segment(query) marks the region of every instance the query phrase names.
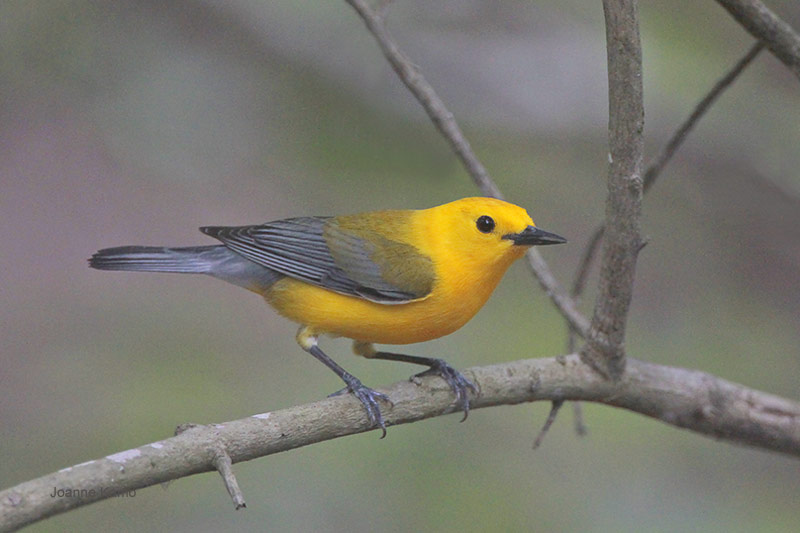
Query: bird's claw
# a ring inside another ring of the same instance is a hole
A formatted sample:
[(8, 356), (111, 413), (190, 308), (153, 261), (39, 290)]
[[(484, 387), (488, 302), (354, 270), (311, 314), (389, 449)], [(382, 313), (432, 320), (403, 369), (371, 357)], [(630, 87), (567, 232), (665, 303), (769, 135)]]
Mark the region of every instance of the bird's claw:
[(469, 413), (470, 401), (468, 391), (471, 391), (474, 395), (479, 395), (479, 390), (477, 386), (460, 372), (441, 359), (434, 359), (434, 364), (426, 371), (413, 375), (410, 380), (416, 382), (417, 379), (424, 376), (435, 375), (441, 377), (450, 387), (456, 396), (455, 404), (456, 408), (463, 411), (464, 415), (461, 422), (467, 419)]
[(382, 436), (379, 438), (384, 438), (387, 433), (385, 422), (381, 413), (378, 401), (384, 401), (393, 406), (393, 403), (388, 396), (365, 386), (357, 379), (354, 378), (348, 382), (346, 387), (329, 395), (329, 397), (338, 396), (347, 393), (351, 393), (361, 402), (365, 409), (371, 427), (379, 427), (382, 431)]

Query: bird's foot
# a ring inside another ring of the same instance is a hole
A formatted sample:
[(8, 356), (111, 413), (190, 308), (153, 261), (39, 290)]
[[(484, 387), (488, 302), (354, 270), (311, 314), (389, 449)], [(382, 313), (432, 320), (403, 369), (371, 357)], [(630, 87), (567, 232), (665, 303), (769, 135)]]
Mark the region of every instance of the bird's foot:
[(414, 375), (409, 380), (414, 381), (420, 377), (431, 375), (435, 375), (441, 377), (450, 387), (456, 396), (455, 405), (458, 409), (463, 411), (464, 415), (461, 421), (466, 420), (469, 413), (470, 401), (468, 391), (478, 396), (479, 392), (478, 387), (457, 370), (441, 359), (431, 359), (430, 369)]
[(369, 422), (372, 427), (379, 427), (382, 431), (382, 436), (379, 438), (384, 438), (387, 432), (384, 420), (378, 402), (383, 401), (393, 405), (388, 396), (365, 386), (357, 378), (351, 377), (346, 380), (347, 386), (339, 391), (332, 393), (329, 397), (338, 396), (347, 393), (352, 393), (362, 404), (366, 411)]

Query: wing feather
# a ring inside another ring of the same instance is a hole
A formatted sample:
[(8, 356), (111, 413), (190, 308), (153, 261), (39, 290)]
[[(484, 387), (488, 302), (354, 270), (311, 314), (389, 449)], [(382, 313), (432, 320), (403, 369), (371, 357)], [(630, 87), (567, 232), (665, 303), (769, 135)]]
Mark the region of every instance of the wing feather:
[[(376, 246), (393, 242), (385, 238), (386, 243), (375, 243), (338, 228), (331, 217), (300, 217), (271, 222), (261, 225), (230, 227), (202, 227), (201, 231), (221, 241), (226, 247), (253, 262), (287, 276), (344, 294), (386, 304), (404, 303), (426, 296), (415, 287), (405, 287), (386, 281), (382, 276), (381, 265), (374, 260)], [(332, 254), (326, 238), (335, 240), (336, 253)]]

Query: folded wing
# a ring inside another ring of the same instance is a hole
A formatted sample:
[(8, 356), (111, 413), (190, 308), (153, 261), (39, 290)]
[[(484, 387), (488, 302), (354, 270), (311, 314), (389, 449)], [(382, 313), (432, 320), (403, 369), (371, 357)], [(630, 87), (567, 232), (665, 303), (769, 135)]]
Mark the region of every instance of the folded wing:
[(359, 234), (339, 227), (333, 217), (300, 217), (276, 221), (260, 225), (232, 227), (202, 227), (200, 231), (221, 241), (225, 246), (249, 260), (284, 275), (343, 294), (386, 304), (404, 303), (425, 297), (430, 292), (433, 282), (433, 269), (429, 259), (405, 244), (391, 240), (382, 235), (363, 232)]

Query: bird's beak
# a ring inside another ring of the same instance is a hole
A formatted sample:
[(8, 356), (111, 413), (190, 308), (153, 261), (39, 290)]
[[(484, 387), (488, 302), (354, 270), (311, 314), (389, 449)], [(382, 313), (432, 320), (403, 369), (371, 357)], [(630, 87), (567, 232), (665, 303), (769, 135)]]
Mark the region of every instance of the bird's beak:
[(534, 226), (528, 226), (522, 231), (518, 233), (505, 234), (502, 238), (511, 240), (514, 245), (532, 246), (533, 245), (545, 245), (566, 243), (568, 241), (559, 235), (542, 230)]

